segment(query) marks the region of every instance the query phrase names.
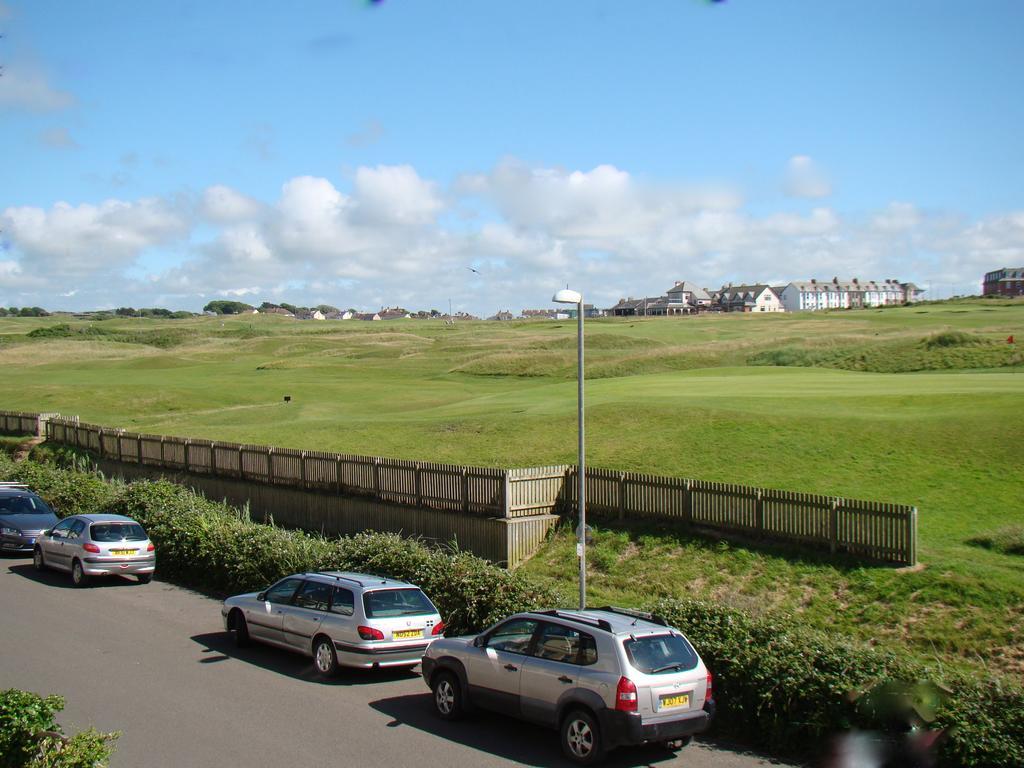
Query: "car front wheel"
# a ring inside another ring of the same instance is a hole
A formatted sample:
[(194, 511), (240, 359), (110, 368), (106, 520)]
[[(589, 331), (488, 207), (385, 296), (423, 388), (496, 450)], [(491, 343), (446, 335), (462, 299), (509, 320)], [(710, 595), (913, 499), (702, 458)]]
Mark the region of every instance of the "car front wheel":
[(83, 587), (88, 585), (89, 577), (85, 574), (84, 569), (80, 561), (76, 559), (72, 565), (71, 575), (72, 583), (77, 587)]
[(232, 620), (229, 626), (234, 630), (234, 638), (236, 647), (247, 647), (250, 643), (250, 637), (246, 620), (241, 611), (237, 610), (232, 614)]
[(314, 645), (313, 652), (314, 662), (317, 672), (324, 677), (330, 677), (336, 674), (338, 669), (337, 659), (332, 640), (322, 637), (317, 639)]
[(599, 728), (594, 717), (590, 713), (579, 709), (568, 712), (562, 723), (561, 732), (561, 738), (563, 753), (572, 761), (581, 765), (592, 765), (600, 761), (604, 755)]
[(42, 571), (46, 570), (46, 566), (41, 548), (36, 546), (33, 553), (33, 562), (34, 568), (38, 571)]
[(139, 584), (147, 584), (152, 581), (153, 575), (149, 573), (139, 574), (138, 573), (137, 577)]
[(444, 720), (455, 720), (461, 717), (463, 712), (462, 694), (457, 678), (451, 672), (444, 672), (437, 675), (432, 685), (436, 713)]

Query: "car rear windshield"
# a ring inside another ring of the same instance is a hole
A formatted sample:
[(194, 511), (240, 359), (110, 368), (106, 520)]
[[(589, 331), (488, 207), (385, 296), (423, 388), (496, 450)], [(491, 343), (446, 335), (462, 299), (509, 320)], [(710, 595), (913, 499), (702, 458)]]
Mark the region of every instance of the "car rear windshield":
[(367, 618), (380, 618), (415, 615), (427, 615), (437, 613), (436, 609), (421, 590), (414, 588), (393, 589), (377, 590), (365, 593), (363, 597), (365, 611)]
[(27, 495), (23, 496), (16, 496), (0, 497), (0, 515), (35, 514), (41, 514), (52, 513), (52, 510), (40, 498), (32, 496)]
[(141, 541), (147, 539), (147, 534), (139, 523), (93, 523), (90, 529), (90, 536), (93, 541), (100, 542), (118, 542), (123, 540), (134, 541)]
[(627, 639), (623, 642), (630, 664), (638, 670), (646, 674), (659, 674), (690, 670), (696, 667), (698, 659), (697, 654), (687, 640), (680, 635), (664, 634)]

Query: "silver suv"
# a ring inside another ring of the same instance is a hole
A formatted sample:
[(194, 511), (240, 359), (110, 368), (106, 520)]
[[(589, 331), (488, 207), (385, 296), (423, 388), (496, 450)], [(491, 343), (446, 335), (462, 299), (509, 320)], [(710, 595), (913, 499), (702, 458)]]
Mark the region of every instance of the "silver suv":
[(443, 636), (444, 625), (436, 608), (418, 586), (402, 581), (367, 574), (330, 571), (297, 574), (282, 579), (262, 592), (244, 594), (227, 598), (221, 609), (225, 630), (233, 632), (237, 645), (245, 645), (253, 640), (312, 656), (317, 671), (326, 676), (334, 675), (339, 666), (369, 668), (415, 666), (431, 642)]
[(715, 709), (712, 697), (712, 676), (685, 636), (654, 615), (608, 607), (583, 611), (550, 610), (515, 614), (477, 636), (444, 639), (431, 645), (422, 661), (422, 676), (431, 689), (436, 713), (444, 719), (455, 719), (476, 705), (559, 729), (564, 754), (580, 765), (598, 762), (606, 751), (617, 746), (657, 742), (676, 750), (710, 725)]

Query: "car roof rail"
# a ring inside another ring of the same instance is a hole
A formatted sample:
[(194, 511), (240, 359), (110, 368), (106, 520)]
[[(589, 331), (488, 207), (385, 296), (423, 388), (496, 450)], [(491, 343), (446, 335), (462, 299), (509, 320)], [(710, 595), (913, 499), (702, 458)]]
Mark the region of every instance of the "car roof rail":
[(335, 572), (323, 571), (317, 571), (312, 573), (315, 575), (319, 575), (338, 580), (345, 580), (356, 584), (360, 586), (364, 586), (364, 583), (358, 579)]
[(613, 631), (611, 625), (607, 620), (596, 617), (585, 616), (577, 614), (568, 613), (562, 610), (554, 609), (549, 610), (535, 611), (533, 613), (550, 616), (591, 626), (595, 626), (605, 631)]
[(27, 488), (29, 487), (26, 483), (13, 481), (0, 481), (0, 488)]
[(670, 626), (667, 620), (660, 615), (638, 610), (612, 606), (602, 606), (604, 607), (590, 609), (634, 618), (646, 621), (663, 626)]

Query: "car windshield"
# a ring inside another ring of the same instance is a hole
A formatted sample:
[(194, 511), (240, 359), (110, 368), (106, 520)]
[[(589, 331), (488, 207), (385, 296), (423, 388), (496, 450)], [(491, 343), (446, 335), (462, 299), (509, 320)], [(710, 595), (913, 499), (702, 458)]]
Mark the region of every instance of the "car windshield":
[(32, 496), (27, 495), (23, 496), (16, 496), (0, 497), (0, 515), (39, 514), (43, 514), (52, 513), (52, 511), (40, 498)]
[(93, 541), (100, 542), (116, 542), (124, 540), (133, 541), (141, 541), (147, 538), (145, 530), (137, 523), (127, 523), (114, 522), (110, 523), (94, 523), (90, 529), (90, 536)]
[(685, 638), (674, 633), (626, 639), (624, 645), (630, 664), (638, 670), (646, 674), (658, 674), (690, 670), (696, 667), (698, 658), (696, 653)]
[(377, 618), (416, 615), (427, 615), (437, 613), (436, 609), (421, 590), (414, 588), (377, 590), (363, 594), (366, 617), (371, 618)]

